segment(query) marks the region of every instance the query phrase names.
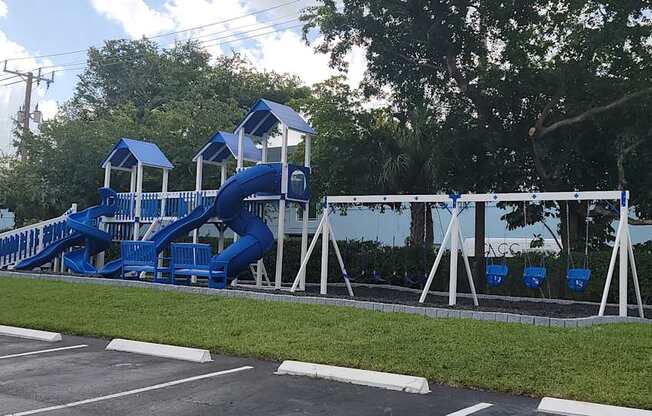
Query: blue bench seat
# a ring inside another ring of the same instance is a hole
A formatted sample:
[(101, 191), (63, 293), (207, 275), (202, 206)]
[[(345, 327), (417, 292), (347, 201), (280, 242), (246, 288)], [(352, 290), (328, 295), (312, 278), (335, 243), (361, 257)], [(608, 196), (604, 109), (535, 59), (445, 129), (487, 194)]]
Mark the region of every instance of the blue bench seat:
[(208, 278), (208, 285), (212, 288), (226, 288), (226, 269), (227, 265), (223, 262), (213, 260), (210, 245), (206, 244), (182, 243), (171, 243), (171, 249), (170, 272), (172, 282), (176, 284), (176, 276), (196, 276)]
[(151, 241), (121, 241), (121, 256), (122, 260), (121, 277), (126, 279), (126, 274), (130, 272), (143, 272), (152, 274), (154, 282), (159, 282), (163, 281), (158, 277), (162, 273), (168, 273), (170, 269), (159, 266), (159, 262), (158, 255), (156, 251), (155, 243)]

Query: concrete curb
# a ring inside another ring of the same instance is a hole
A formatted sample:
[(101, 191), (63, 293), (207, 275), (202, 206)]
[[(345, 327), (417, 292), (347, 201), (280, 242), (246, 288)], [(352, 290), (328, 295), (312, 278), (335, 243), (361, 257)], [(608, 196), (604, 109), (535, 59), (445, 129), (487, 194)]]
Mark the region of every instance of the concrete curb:
[(65, 275), (57, 275), (4, 271), (0, 271), (0, 278), (4, 277), (67, 282), (71, 283), (105, 285), (148, 289), (220, 296), (230, 298), (238, 298), (269, 301), (277, 301), (308, 304), (342, 306), (391, 313), (407, 313), (442, 319), (469, 319), (560, 328), (577, 328), (590, 327), (594, 325), (620, 323), (643, 323), (652, 324), (652, 319), (633, 317), (605, 316), (601, 317), (595, 316), (580, 318), (557, 318), (498, 312), (480, 311), (439, 307), (426, 307), (336, 298), (327, 298), (312, 296), (305, 296), (281, 293), (259, 292), (247, 290), (227, 289), (212, 289), (203, 287), (183, 286), (135, 281), (92, 277)]
[(325, 365), (294, 361), (284, 361), (277, 370), (276, 374), (283, 375), (305, 376), (343, 382), (411, 393), (422, 394), (426, 394), (430, 392), (428, 383), (426, 379), (422, 377), (416, 377), (397, 374), (380, 372)]
[(23, 328), (8, 326), (0, 325), (0, 335), (5, 336), (15, 337), (49, 342), (57, 342), (62, 340), (61, 334), (52, 332)]
[(182, 347), (170, 345), (152, 343), (120, 339), (114, 339), (106, 346), (105, 350), (127, 352), (166, 358), (202, 363), (213, 361), (209, 351), (201, 349)]
[(537, 409), (538, 412), (565, 416), (652, 416), (652, 411), (637, 409), (597, 404), (592, 403), (552, 398), (547, 397), (542, 399)]

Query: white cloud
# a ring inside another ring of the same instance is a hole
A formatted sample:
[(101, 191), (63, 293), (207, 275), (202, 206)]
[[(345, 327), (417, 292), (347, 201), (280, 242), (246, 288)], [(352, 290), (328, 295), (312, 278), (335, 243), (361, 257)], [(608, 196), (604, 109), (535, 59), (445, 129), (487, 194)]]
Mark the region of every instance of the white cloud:
[(40, 101), (39, 106), (39, 110), (42, 112), (44, 120), (50, 120), (55, 116), (58, 111), (58, 103), (54, 100), (49, 99), (45, 99)]
[(142, 0), (92, 0), (92, 5), (99, 13), (105, 15), (110, 19), (120, 23), (127, 34), (133, 38), (137, 38), (170, 29), (174, 26), (174, 22), (170, 17), (152, 9)]
[(0, 17), (6, 17), (8, 13), (8, 8), (6, 3), (4, 0), (0, 0)]
[[(266, 28), (270, 23), (277, 24), (298, 17), (299, 10), (315, 4), (314, 0), (303, 0), (263, 13), (245, 16), (254, 12), (273, 7), (268, 0), (167, 0), (159, 10), (150, 7), (142, 0), (91, 0), (93, 5), (98, 12), (121, 24), (126, 33), (133, 38), (138, 38), (144, 34), (154, 35), (162, 32), (183, 30), (188, 28), (210, 24), (210, 26), (178, 34), (176, 40), (184, 40), (191, 36), (200, 41), (213, 56), (228, 54), (234, 49), (249, 58), (256, 67), (265, 70), (295, 74), (308, 84), (314, 84), (339, 73), (328, 66), (328, 56), (316, 53), (310, 45), (306, 45), (297, 29), (280, 31), (276, 33), (265, 35), (279, 26)], [(349, 64), (348, 80), (351, 86), (355, 87), (359, 86), (366, 68), (365, 54), (363, 50), (356, 48), (347, 57)], [(219, 24), (214, 23), (242, 16), (246, 17)], [(280, 26), (285, 27), (297, 25), (299, 21), (293, 21)], [(250, 38), (240, 41), (236, 41), (242, 38)], [(169, 39), (170, 44), (175, 39)]]
[[(18, 77), (14, 77), (10, 74), (1, 74), (1, 83), (7, 86), (0, 86), (0, 151), (5, 153), (12, 152), (12, 150), (14, 120), (17, 116), (17, 112), (24, 102), (25, 82), (18, 82), (12, 85), (7, 85), (22, 79)], [(52, 64), (49, 60), (37, 61), (30, 57), (30, 53), (22, 46), (8, 39), (4, 32), (0, 32), (0, 56), (27, 58), (8, 62), (8, 68), (21, 71), (27, 71), (39, 66), (47, 66)], [(41, 86), (33, 86), (31, 111), (33, 111), (35, 106), (45, 95), (45, 88), (42, 83)], [(41, 110), (44, 104), (50, 116), (53, 107), (50, 103), (46, 103), (39, 106)], [(33, 129), (37, 127), (33, 122), (32, 124)]]

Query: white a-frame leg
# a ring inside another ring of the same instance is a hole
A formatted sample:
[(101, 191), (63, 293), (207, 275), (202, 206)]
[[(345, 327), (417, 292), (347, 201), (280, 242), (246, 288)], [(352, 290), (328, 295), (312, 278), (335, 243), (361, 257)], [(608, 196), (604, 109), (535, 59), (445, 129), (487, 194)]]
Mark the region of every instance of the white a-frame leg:
[(305, 276), (307, 265), (321, 235), (322, 238), (321, 276), (320, 283), (320, 294), (327, 294), (328, 262), (329, 241), (333, 246), (349, 296), (353, 297), (354, 295), (347, 271), (344, 264), (342, 256), (329, 219), (329, 210), (327, 206), (323, 212), (322, 217), (317, 228), (291, 288), (291, 292), (295, 292), (299, 286), (303, 277)]
[(450, 257), (449, 294), (449, 305), (452, 306), (456, 305), (457, 297), (457, 277), (458, 249), (461, 249), (462, 253), (467, 277), (470, 289), (472, 294), (474, 305), (478, 307), (478, 300), (467, 254), (463, 242), (463, 237), (459, 222), (459, 206), (455, 204), (452, 211), (452, 217), (443, 239), (423, 290), (419, 300), (420, 303), (424, 303), (431, 286), (447, 245), (450, 241), (451, 250)]

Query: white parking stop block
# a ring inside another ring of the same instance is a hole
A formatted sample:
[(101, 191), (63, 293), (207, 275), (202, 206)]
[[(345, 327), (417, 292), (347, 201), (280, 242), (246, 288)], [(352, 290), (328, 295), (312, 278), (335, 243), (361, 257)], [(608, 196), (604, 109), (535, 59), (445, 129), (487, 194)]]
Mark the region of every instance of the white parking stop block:
[(16, 337), (35, 340), (50, 342), (57, 342), (62, 340), (62, 337), (60, 333), (51, 332), (31, 329), (16, 327), (0, 325), (0, 335), (5, 336)]
[(209, 350), (153, 343), (144, 342), (121, 339), (114, 339), (107, 345), (106, 350), (120, 351), (167, 358), (203, 363), (212, 361)]
[(364, 370), (294, 361), (284, 361), (277, 370), (276, 374), (283, 375), (294, 375), (305, 376), (349, 383), (420, 394), (425, 394), (430, 392), (428, 383), (425, 378), (389, 373)]
[(652, 411), (646, 410), (606, 405), (577, 401), (552, 398), (547, 397), (542, 399), (538, 407), (538, 412), (564, 416), (652, 416)]

